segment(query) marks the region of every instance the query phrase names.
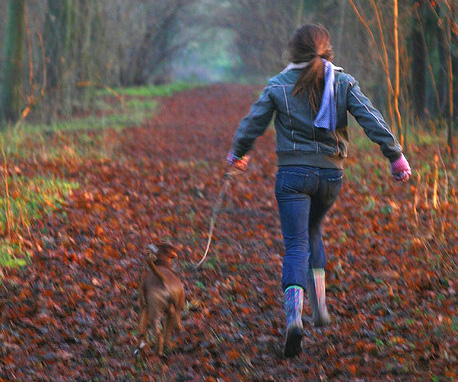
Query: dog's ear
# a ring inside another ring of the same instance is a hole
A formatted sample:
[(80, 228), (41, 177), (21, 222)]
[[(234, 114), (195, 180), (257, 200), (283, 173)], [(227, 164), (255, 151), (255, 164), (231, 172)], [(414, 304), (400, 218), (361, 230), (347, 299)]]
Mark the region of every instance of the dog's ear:
[(174, 248), (170, 250), (169, 250), (168, 254), (170, 258), (177, 258), (178, 256), (177, 250)]
[(153, 244), (149, 244), (148, 246), (147, 244), (147, 248), (152, 254), (156, 255), (158, 254), (160, 250), (157, 246)]
[(158, 252), (161, 254), (167, 255), (169, 257), (173, 258), (177, 257), (177, 248), (173, 245), (167, 242), (163, 242), (163, 243), (158, 244), (157, 249), (158, 247)]
[(156, 256), (160, 253), (160, 249), (157, 246), (153, 244), (149, 244), (147, 247), (149, 256), (151, 260), (153, 263), (157, 261), (158, 257)]

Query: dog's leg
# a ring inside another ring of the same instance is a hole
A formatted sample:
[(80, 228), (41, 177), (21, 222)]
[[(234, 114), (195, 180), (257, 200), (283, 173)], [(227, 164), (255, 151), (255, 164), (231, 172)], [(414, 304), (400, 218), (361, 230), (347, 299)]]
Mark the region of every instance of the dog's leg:
[(159, 317), (153, 317), (152, 322), (155, 335), (156, 343), (156, 353), (159, 357), (163, 355), (164, 343), (164, 339), (161, 332), (159, 322)]
[(176, 308), (176, 324), (178, 331), (182, 331), (183, 329), (181, 318), (181, 315), (184, 308), (185, 302), (185, 297), (183, 292), (180, 296), (178, 305)]
[(147, 308), (142, 306), (140, 309), (140, 317), (138, 330), (139, 334), (139, 339), (138, 337), (139, 342), (138, 346), (134, 352), (134, 355), (137, 356), (139, 355), (141, 350), (146, 344), (146, 338), (148, 319), (148, 315)]
[(165, 346), (166, 348), (169, 344), (171, 339), (171, 335), (174, 327), (175, 325), (176, 314), (176, 310), (173, 304), (171, 304), (169, 309), (166, 314), (165, 326), (164, 330), (165, 334)]
[(178, 331), (182, 331), (183, 329), (181, 318), (181, 311), (179, 310), (177, 310), (175, 316), (176, 327)]

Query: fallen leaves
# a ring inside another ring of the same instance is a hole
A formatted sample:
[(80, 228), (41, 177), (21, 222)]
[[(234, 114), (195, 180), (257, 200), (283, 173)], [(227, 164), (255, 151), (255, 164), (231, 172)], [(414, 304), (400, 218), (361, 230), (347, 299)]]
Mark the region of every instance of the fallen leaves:
[[(273, 192), (275, 172), (274, 134), (270, 131), (257, 142), (249, 171), (232, 182), (216, 224), (215, 234), (207, 262), (196, 272), (192, 266), (202, 257), (211, 212), (226, 172), (224, 157), (229, 148), (234, 129), (251, 104), (253, 87), (222, 85), (185, 92), (161, 101), (162, 109), (146, 125), (122, 131), (112, 160), (88, 158), (56, 160), (45, 163), (23, 162), (16, 165), (31, 175), (51, 173), (81, 185), (67, 197), (61, 211), (35, 223), (27, 240), (33, 252), (31, 264), (24, 270), (9, 271), (0, 290), (0, 378), (14, 380), (68, 380), (267, 381), (375, 381), (454, 380), (456, 359), (455, 313), (456, 281), (450, 276), (451, 256), (455, 250), (453, 218), (454, 192), (445, 193), (431, 175), (427, 184), (417, 183), (410, 187), (391, 183), (385, 159), (354, 147), (347, 164), (347, 177), (339, 200), (330, 212), (323, 229), (328, 258), (327, 295), (333, 325), (316, 331), (309, 323), (310, 308), (305, 304), (305, 352), (301, 358), (289, 361), (283, 359), (284, 316), (280, 283), (283, 247)], [(145, 246), (153, 239), (168, 239), (181, 248), (175, 266), (186, 286), (187, 302), (183, 317), (184, 330), (177, 336), (166, 360), (157, 359), (148, 348), (144, 359), (136, 362), (132, 357), (137, 324), (137, 290), (147, 269), (143, 259)], [(423, 149), (417, 158), (428, 161), (432, 154)], [(437, 210), (429, 211), (435, 194)], [(374, 167), (387, 169), (386, 174), (372, 171)], [(365, 155), (371, 160), (358, 160)]]

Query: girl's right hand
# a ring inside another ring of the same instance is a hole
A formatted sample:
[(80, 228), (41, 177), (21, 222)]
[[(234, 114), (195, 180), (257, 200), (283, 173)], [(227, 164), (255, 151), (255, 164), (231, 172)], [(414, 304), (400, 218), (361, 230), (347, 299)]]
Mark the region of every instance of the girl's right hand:
[(405, 182), (410, 178), (411, 174), (411, 169), (407, 160), (404, 156), (403, 153), (400, 158), (391, 163), (391, 173), (396, 181), (400, 181)]
[(250, 157), (249, 155), (245, 155), (241, 158), (235, 155), (233, 151), (231, 150), (228, 154), (226, 158), (227, 162), (231, 165), (238, 170), (242, 171), (246, 171), (249, 163)]

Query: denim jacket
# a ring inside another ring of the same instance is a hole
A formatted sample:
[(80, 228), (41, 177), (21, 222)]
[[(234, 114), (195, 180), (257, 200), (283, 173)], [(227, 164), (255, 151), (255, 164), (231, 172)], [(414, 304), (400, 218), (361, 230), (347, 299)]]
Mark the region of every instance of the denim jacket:
[(281, 73), (271, 78), (257, 101), (253, 104), (249, 113), (240, 123), (233, 140), (233, 148), (234, 154), (240, 157), (244, 156), (252, 147), (256, 138), (264, 133), (275, 111), (276, 149), (278, 165), (305, 165), (324, 168), (343, 168), (343, 161), (347, 157), (349, 137), (347, 111), (353, 115), (371, 140), (379, 145), (384, 155), (392, 162), (401, 156), (401, 147), (387, 125), (379, 111), (373, 107), (370, 101), (361, 91), (357, 81), (351, 75), (335, 70), (335, 77), (334, 92), (337, 108), (337, 123), (335, 132), (314, 127), (313, 121), (315, 116), (307, 101), (307, 94), (301, 99), (291, 94), (301, 69), (292, 69)]

